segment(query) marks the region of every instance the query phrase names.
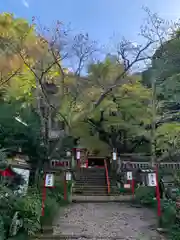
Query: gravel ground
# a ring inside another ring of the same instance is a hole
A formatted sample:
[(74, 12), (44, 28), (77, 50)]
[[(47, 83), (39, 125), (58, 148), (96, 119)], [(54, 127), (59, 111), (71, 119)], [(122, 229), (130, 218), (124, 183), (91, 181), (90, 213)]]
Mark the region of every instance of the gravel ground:
[(134, 208), (122, 203), (77, 203), (71, 205), (59, 213), (59, 216), (56, 220), (54, 224), (54, 234), (57, 235), (61, 234), (66, 235), (73, 235), (78, 237), (75, 239), (99, 239), (103, 240), (107, 239), (146, 240), (159, 240), (164, 238), (157, 233), (155, 229), (156, 218), (153, 212), (147, 209), (138, 208)]

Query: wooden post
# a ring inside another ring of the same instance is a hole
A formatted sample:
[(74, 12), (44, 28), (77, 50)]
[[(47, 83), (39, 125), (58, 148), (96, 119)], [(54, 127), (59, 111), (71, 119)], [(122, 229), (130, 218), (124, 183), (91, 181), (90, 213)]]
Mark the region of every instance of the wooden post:
[(132, 191), (132, 195), (134, 199), (135, 186), (135, 182), (134, 177), (131, 182)]
[(160, 193), (158, 179), (158, 167), (156, 164), (155, 174), (156, 172), (156, 192), (157, 206), (157, 214), (159, 218), (161, 215), (161, 206)]
[(44, 180), (42, 192), (42, 205), (41, 216), (44, 216), (45, 206), (46, 192), (45, 179), (46, 181), (46, 173), (44, 176)]

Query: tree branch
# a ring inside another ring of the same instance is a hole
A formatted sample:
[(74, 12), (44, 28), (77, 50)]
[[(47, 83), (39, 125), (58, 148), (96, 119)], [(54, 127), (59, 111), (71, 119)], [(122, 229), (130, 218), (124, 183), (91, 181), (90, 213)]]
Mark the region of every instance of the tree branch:
[[(152, 41), (148, 42), (142, 49), (140, 49), (135, 58), (130, 64), (128, 60), (128, 64), (122, 73), (115, 79), (115, 83), (103, 92), (99, 98), (96, 102), (94, 106), (96, 108), (97, 108), (108, 94), (114, 89), (124, 84), (124, 83), (128, 80), (124, 79), (125, 74), (130, 70), (133, 65), (140, 61), (142, 61), (148, 58), (146, 57), (140, 57), (143, 52), (150, 47), (150, 46), (153, 42)], [(121, 81), (123, 82), (118, 82)]]

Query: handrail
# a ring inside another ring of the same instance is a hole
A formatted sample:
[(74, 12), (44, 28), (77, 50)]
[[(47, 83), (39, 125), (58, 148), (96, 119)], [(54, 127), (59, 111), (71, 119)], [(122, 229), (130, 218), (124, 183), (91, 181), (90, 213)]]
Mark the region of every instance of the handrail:
[(108, 171), (107, 164), (106, 160), (104, 158), (104, 162), (106, 177), (107, 187), (107, 191), (109, 195), (110, 193), (110, 184), (109, 175)]
[(86, 164), (86, 168), (88, 168), (88, 159), (86, 159), (85, 164)]

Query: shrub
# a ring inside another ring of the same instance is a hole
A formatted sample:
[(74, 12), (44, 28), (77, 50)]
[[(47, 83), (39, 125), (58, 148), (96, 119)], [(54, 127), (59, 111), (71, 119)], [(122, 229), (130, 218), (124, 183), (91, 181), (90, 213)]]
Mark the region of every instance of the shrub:
[(57, 214), (59, 208), (59, 204), (57, 203), (56, 199), (47, 194), (45, 202), (44, 216), (42, 218), (42, 224), (44, 225), (51, 224), (55, 215)]
[(141, 186), (135, 190), (135, 197), (136, 201), (142, 204), (153, 205), (154, 201), (153, 198), (154, 200), (155, 194), (155, 188), (151, 187), (143, 186)]
[(25, 231), (29, 235), (33, 235), (36, 231), (40, 229), (40, 223), (41, 207), (41, 203), (39, 195), (36, 193), (27, 194), (26, 196), (21, 196), (15, 195), (12, 191), (7, 188), (1, 186), (0, 191), (0, 212), (5, 230), (6, 234), (8, 235), (10, 228), (11, 224), (16, 224), (12, 220), (15, 213), (18, 212), (23, 221), (23, 227)]
[[(42, 224), (51, 224), (54, 218), (58, 211), (59, 207), (67, 203), (69, 201), (64, 201), (64, 197), (63, 194), (64, 190), (63, 185), (59, 185), (52, 189), (46, 189), (46, 198), (45, 203), (44, 216), (41, 218), (42, 201), (41, 192), (34, 188), (28, 190), (27, 196), (21, 196), (13, 193), (13, 191), (6, 187), (0, 185), (0, 240), (5, 240), (5, 235), (9, 235), (10, 225), (11, 227), (13, 217), (16, 212), (18, 212), (20, 217), (23, 221), (23, 229), (26, 235), (34, 235), (38, 231), (39, 231), (41, 227), (40, 220), (42, 220)], [(70, 193), (72, 183), (68, 183), (67, 188), (67, 193)]]
[[(58, 185), (54, 188), (46, 189), (46, 193), (45, 208), (44, 215), (42, 218), (42, 223), (45, 224), (51, 224), (54, 218), (54, 217), (58, 212), (59, 208), (69, 203), (67, 202), (69, 201), (64, 201), (64, 188), (63, 184), (56, 184)], [(67, 198), (69, 194), (70, 195), (71, 188), (72, 184), (72, 182), (68, 182), (67, 185)]]
[(168, 200), (161, 203), (161, 206), (162, 212), (160, 221), (161, 227), (167, 228), (171, 228), (175, 223), (176, 217), (176, 206), (175, 202), (172, 201), (172, 200)]
[(41, 227), (40, 223), (41, 211), (41, 200), (39, 194), (36, 192), (35, 192), (30, 194), (30, 193), (23, 197), (18, 198), (14, 205), (14, 210), (19, 212), (23, 220), (23, 226), (24, 230), (29, 234), (27, 235), (32, 235), (36, 233), (40, 228)]
[(5, 238), (5, 231), (3, 218), (0, 214), (0, 240), (4, 240)]
[(174, 225), (174, 227), (173, 225), (169, 231), (169, 239), (172, 240), (180, 240), (180, 226), (177, 224)]
[(47, 189), (47, 195), (48, 195), (56, 200), (57, 203), (61, 203), (62, 202), (64, 198), (64, 193), (63, 195), (64, 191), (64, 188), (62, 184), (57, 185), (55, 188), (53, 188)]

